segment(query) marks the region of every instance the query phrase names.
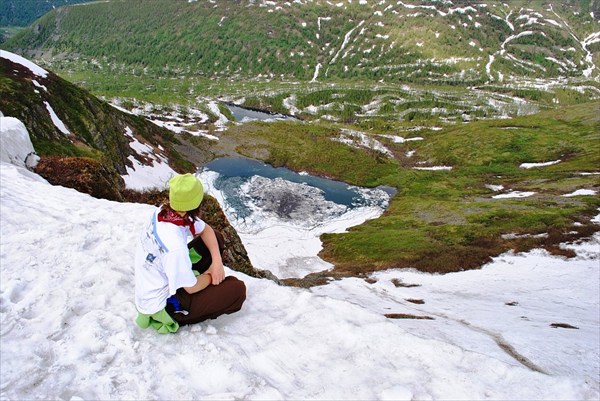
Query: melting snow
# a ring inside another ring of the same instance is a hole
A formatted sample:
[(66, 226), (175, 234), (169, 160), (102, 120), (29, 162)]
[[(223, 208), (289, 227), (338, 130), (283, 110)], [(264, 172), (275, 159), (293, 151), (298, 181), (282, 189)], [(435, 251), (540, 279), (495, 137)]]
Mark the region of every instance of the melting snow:
[(316, 82), (317, 79), (319, 74), (320, 68), (322, 67), (321, 63), (318, 63), (315, 67), (315, 71), (313, 76), (310, 82)]
[(362, 132), (348, 129), (341, 129), (341, 133), (342, 132), (338, 138), (334, 138), (331, 140), (335, 140), (357, 148), (363, 148), (372, 149), (380, 152), (389, 157), (393, 156), (392, 152), (388, 149), (380, 142), (376, 140)]
[(170, 178), (177, 174), (169, 165), (165, 156), (154, 154), (153, 148), (146, 144), (139, 142), (134, 136), (130, 127), (126, 127), (125, 134), (133, 140), (128, 144), (138, 155), (152, 160), (152, 165), (141, 164), (135, 157), (129, 155), (128, 159), (134, 167), (126, 166), (127, 175), (122, 175), (127, 188), (139, 190), (152, 189), (165, 189)]
[(504, 189), (504, 186), (502, 185), (494, 185), (488, 184), (490, 185), (485, 185), (485, 187), (491, 190), (496, 192), (500, 191)]
[(526, 192), (516, 191), (512, 191), (507, 193), (498, 195), (492, 196), (492, 198), (497, 199), (501, 199), (520, 198), (529, 197), (535, 194), (535, 192)]
[(453, 167), (449, 166), (432, 166), (430, 167), (414, 167), (412, 168), (416, 170), (433, 171), (448, 171), (453, 169)]
[(35, 80), (32, 80), (33, 85), (39, 88), (44, 90), (44, 91), (48, 92), (48, 89), (46, 87)]
[(549, 166), (560, 163), (562, 161), (560, 160), (555, 160), (557, 161), (553, 161), (538, 163), (523, 163), (519, 166), (520, 168), (529, 169), (538, 167), (542, 167)]
[(59, 118), (50, 105), (47, 101), (44, 101), (44, 103), (53, 123), (57, 129), (66, 135), (69, 135), (70, 133), (61, 119)]
[(418, 137), (404, 138), (399, 136), (393, 135), (379, 135), (381, 136), (390, 139), (395, 143), (403, 143), (413, 141), (421, 141), (425, 139), (422, 137)]
[(330, 64), (334, 64), (339, 55), (346, 46), (348, 43), (351, 35), (356, 29), (361, 27), (365, 22), (363, 19), (357, 26), (353, 28), (348, 32), (346, 34), (344, 37), (344, 40), (340, 47), (338, 51), (335, 55), (330, 62)]
[(25, 126), (19, 119), (11, 117), (4, 117), (0, 112), (0, 161), (12, 164), (21, 167), (34, 168), (40, 159), (35, 153), (29, 134)]
[(586, 189), (580, 189), (571, 193), (563, 195), (562, 196), (566, 197), (583, 196), (587, 196), (596, 195), (598, 191)]

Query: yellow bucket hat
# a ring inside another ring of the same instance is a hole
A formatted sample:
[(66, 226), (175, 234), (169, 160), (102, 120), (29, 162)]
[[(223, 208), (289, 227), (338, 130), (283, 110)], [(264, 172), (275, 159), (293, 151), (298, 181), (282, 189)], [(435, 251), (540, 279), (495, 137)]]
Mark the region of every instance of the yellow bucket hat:
[(169, 182), (169, 199), (170, 205), (173, 210), (182, 212), (196, 209), (200, 204), (203, 198), (204, 190), (201, 183), (193, 174), (187, 173), (188, 174), (178, 175), (172, 178)]

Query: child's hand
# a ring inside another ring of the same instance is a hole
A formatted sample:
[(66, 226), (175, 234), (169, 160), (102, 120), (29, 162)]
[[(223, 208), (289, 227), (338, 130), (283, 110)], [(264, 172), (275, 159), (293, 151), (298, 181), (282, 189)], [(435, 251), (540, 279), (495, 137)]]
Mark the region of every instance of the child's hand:
[(207, 271), (210, 275), (212, 279), (212, 284), (214, 285), (218, 285), (224, 280), (225, 276), (224, 268), (222, 262), (220, 263), (213, 261), (213, 262)]

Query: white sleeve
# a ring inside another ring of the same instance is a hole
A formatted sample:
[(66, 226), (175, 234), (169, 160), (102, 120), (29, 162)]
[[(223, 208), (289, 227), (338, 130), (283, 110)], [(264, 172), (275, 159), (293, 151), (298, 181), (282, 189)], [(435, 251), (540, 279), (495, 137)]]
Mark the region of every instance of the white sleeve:
[(194, 227), (196, 235), (198, 235), (203, 231), (205, 230), (206, 224), (203, 220), (199, 219), (196, 219), (194, 222)]
[(196, 284), (197, 280), (192, 270), (192, 265), (189, 256), (189, 252), (187, 248), (179, 248), (168, 252), (164, 259), (163, 264), (164, 271), (168, 279), (169, 293), (171, 295), (175, 294), (177, 289), (183, 287), (191, 287)]

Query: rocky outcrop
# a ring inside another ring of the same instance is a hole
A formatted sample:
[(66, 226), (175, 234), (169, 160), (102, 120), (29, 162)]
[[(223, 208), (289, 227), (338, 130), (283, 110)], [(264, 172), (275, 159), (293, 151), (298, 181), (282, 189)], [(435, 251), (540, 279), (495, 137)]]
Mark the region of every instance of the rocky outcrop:
[(267, 278), (279, 283), (279, 280), (269, 270), (259, 270), (253, 267), (250, 261), (246, 250), (239, 236), (234, 228), (228, 220), (216, 199), (210, 195), (206, 195), (202, 202), (201, 209), (201, 216), (204, 221), (223, 234), (225, 241), (225, 245), (224, 264), (235, 270), (257, 278)]
[(101, 163), (91, 158), (79, 157), (65, 157), (53, 156), (51, 157), (43, 157), (35, 168), (35, 172), (42, 176), (53, 185), (58, 185), (75, 189), (80, 192), (89, 194), (97, 198), (101, 198), (116, 201), (123, 201), (123, 197), (119, 190), (122, 184), (122, 178), (107, 168)]

